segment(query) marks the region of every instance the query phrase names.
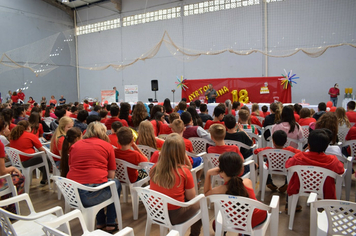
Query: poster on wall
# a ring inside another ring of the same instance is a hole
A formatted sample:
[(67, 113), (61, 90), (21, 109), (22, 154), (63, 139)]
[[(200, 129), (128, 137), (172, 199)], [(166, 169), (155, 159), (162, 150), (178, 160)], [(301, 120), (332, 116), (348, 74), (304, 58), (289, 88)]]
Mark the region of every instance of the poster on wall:
[(115, 90), (101, 90), (101, 99), (102, 103), (109, 104), (114, 103), (116, 102), (115, 97)]
[(125, 102), (132, 102), (136, 103), (138, 100), (138, 85), (125, 85)]
[(207, 101), (205, 94), (209, 84), (212, 84), (214, 89), (217, 91), (217, 95), (216, 102), (218, 103), (225, 102), (228, 98), (232, 101), (239, 101), (245, 103), (271, 103), (277, 101), (284, 103), (291, 103), (291, 86), (284, 90), (280, 80), (281, 76), (277, 77), (259, 77), (237, 78), (208, 79), (186, 80), (185, 85), (187, 86), (186, 90), (182, 90), (182, 98), (187, 98), (187, 101), (190, 102), (198, 99)]

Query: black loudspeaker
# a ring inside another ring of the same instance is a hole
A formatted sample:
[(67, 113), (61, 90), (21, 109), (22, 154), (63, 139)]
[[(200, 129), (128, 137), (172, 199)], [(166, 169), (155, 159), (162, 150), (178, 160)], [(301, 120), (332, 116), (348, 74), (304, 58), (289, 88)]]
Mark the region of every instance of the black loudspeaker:
[(158, 91), (158, 80), (151, 80), (151, 90), (154, 91)]

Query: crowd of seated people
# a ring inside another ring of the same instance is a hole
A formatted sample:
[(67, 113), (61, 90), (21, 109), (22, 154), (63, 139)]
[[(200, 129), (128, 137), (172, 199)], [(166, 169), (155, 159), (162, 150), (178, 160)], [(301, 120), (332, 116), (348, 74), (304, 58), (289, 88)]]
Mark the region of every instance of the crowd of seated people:
[[(286, 168), (293, 165), (308, 165), (321, 166), (339, 173), (343, 172), (343, 167), (334, 155), (350, 155), (350, 147), (346, 147), (342, 150), (336, 145), (339, 141), (337, 136), (339, 128), (350, 128), (345, 140), (356, 140), (356, 121), (355, 102), (348, 102), (347, 110), (339, 106), (334, 113), (327, 111), (325, 102), (320, 103), (316, 113), (297, 104), (293, 106), (284, 106), (280, 103), (272, 103), (269, 108), (263, 105), (261, 112), (258, 105), (254, 104), (251, 110), (237, 102), (227, 101), (216, 106), (212, 118), (208, 113), (206, 104), (195, 102), (188, 104), (182, 100), (176, 107), (172, 107), (170, 102), (167, 98), (162, 105), (147, 105), (139, 101), (133, 108), (129, 103), (97, 105), (90, 106), (87, 101), (82, 104), (77, 103), (54, 106), (39, 105), (35, 103), (27, 104), (1, 104), (0, 130), (1, 134), (0, 153), (0, 174), (10, 173), (18, 178), (15, 184), (21, 194), (24, 180), (20, 171), (12, 167), (5, 167), (4, 160), (5, 156), (4, 147), (10, 146), (26, 153), (33, 153), (37, 150), (44, 151), (40, 138), (50, 142), (50, 151), (62, 158), (56, 160), (62, 176), (88, 186), (97, 186), (110, 181), (115, 181), (118, 193), (121, 191), (121, 184), (115, 177), (115, 157), (137, 165), (141, 162), (151, 161), (155, 164), (149, 173), (144, 170), (129, 170), (130, 181), (135, 182), (149, 175), (151, 179), (151, 189), (161, 192), (179, 201), (191, 200), (196, 194), (191, 169), (199, 165), (202, 161), (201, 157), (188, 156), (185, 151), (193, 152), (193, 147), (189, 138), (199, 137), (214, 145), (207, 148), (206, 152), (220, 154), (219, 166), (209, 170), (205, 177), (204, 192), (206, 196), (213, 194), (229, 194), (257, 199), (250, 180), (240, 178), (241, 174), (249, 172), (249, 168), (243, 168), (244, 159), (252, 155), (252, 150), (226, 145), (224, 140), (235, 140), (251, 146), (255, 143), (250, 134), (260, 135), (265, 127), (272, 125), (271, 132), (263, 132), (264, 138), (272, 137), (273, 147), (261, 147), (253, 152), (257, 154), (262, 150), (274, 148), (292, 151), (296, 155), (287, 162)], [(101, 210), (97, 216), (97, 228), (113, 231), (117, 230), (115, 206), (110, 205), (106, 212)], [(177, 224), (186, 220), (199, 210), (199, 203), (186, 209), (169, 206), (169, 213), (172, 224)], [(267, 186), (273, 191), (278, 190), (282, 193), (287, 191), (288, 195), (294, 194), (298, 189), (298, 179), (294, 177), (279, 188), (272, 182), (272, 177), (268, 175)], [(108, 189), (94, 196), (91, 192), (83, 191), (79, 194), (85, 206), (91, 206), (108, 198)], [(291, 146), (284, 147), (288, 137), (297, 140), (303, 139), (302, 126), (309, 126), (310, 135), (302, 153), (292, 141)], [(157, 149), (150, 161), (136, 145), (145, 145)], [(256, 226), (265, 220), (267, 212), (255, 210), (252, 225)], [(38, 157), (21, 157), (22, 163), (25, 167), (37, 164), (43, 160)], [(211, 187), (210, 176), (220, 174), (226, 184), (213, 188)], [(328, 180), (327, 185), (329, 189), (324, 198), (335, 198), (335, 187), (332, 181)], [(191, 235), (199, 235), (202, 222), (198, 222), (191, 227)], [(47, 183), (47, 176), (44, 168), (40, 168), (42, 175), (41, 185)], [(45, 136), (45, 132), (52, 132), (52, 137)], [(157, 136), (168, 135), (165, 140)], [(197, 175), (199, 183), (202, 170)]]

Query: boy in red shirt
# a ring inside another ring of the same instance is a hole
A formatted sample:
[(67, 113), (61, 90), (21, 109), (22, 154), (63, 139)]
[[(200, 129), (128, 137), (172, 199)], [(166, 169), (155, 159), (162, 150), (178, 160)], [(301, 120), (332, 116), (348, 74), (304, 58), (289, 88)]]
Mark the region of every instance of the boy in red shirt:
[(205, 130), (209, 129), (211, 125), (216, 124), (220, 124), (224, 125), (223, 119), (225, 114), (225, 109), (219, 106), (216, 106), (214, 109), (213, 116), (214, 114), (214, 119), (212, 120), (207, 120), (204, 127)]
[[(118, 140), (119, 145), (121, 145), (121, 149), (116, 149), (114, 150), (116, 159), (120, 159), (126, 161), (132, 164), (137, 165), (142, 162), (148, 162), (148, 159), (137, 146), (134, 141), (134, 138), (131, 129), (127, 127), (122, 127), (118, 130), (117, 134)], [(138, 171), (134, 169), (128, 168), (128, 173), (131, 184), (147, 176), (147, 174), (145, 171), (141, 170)], [(135, 150), (131, 150), (132, 147)]]
[[(324, 153), (330, 142), (330, 139), (327, 133), (322, 129), (316, 129), (309, 134), (308, 141), (308, 145), (310, 152), (301, 152), (295, 155), (286, 162), (285, 167), (288, 168), (292, 166), (299, 165), (316, 166), (325, 168), (340, 174), (344, 173), (344, 167), (343, 163), (339, 161), (337, 157), (333, 155), (327, 155)], [(335, 180), (329, 177), (325, 181), (323, 189), (324, 195), (324, 199), (336, 199)], [(288, 196), (299, 193), (300, 182), (297, 173), (294, 173), (289, 182), (287, 190)], [(287, 204), (286, 207), (287, 210)]]
[(121, 147), (119, 143), (118, 144), (118, 139), (117, 134), (118, 130), (122, 127), (122, 123), (118, 121), (114, 121), (116, 122), (112, 123), (111, 128), (111, 134), (109, 135), (108, 136), (110, 140), (110, 142), (111, 144), (119, 149), (121, 149)]
[[(272, 136), (273, 146), (274, 144), (275, 149), (281, 149), (295, 153), (300, 153), (301, 151), (290, 146), (284, 148), (284, 146), (287, 141), (287, 135), (285, 131), (282, 130), (278, 130), (274, 132)], [(274, 184), (270, 174), (269, 173), (267, 180), (267, 187), (273, 191), (275, 191), (277, 188), (276, 184), (275, 186)], [(277, 189), (282, 193), (284, 193), (287, 189), (288, 185), (287, 181), (287, 177), (285, 180), (285, 184)], [(254, 151), (254, 155), (255, 153), (257, 155), (259, 152), (270, 149), (274, 149), (271, 147), (267, 147), (263, 148), (259, 148)]]
[(249, 118), (251, 117), (249, 111), (245, 109), (241, 109), (239, 112), (239, 119), (238, 121), (242, 126), (245, 132), (249, 133), (253, 133), (257, 135), (259, 134), (258, 130), (254, 125), (250, 125), (248, 122)]
[(351, 101), (347, 103), (347, 110), (346, 115), (351, 123), (356, 123), (356, 112), (354, 110), (356, 105), (354, 101)]
[[(215, 142), (215, 146), (212, 146), (208, 147), (208, 153), (211, 153), (222, 154), (226, 152), (235, 152), (240, 155), (240, 156), (244, 161), (244, 158), (240, 151), (238, 146), (232, 145), (225, 145), (224, 139), (226, 135), (226, 127), (220, 124), (212, 124), (214, 125), (210, 126), (209, 131), (211, 135), (211, 139)], [(248, 172), (249, 172), (249, 166), (245, 166), (243, 175)]]
[(118, 106), (114, 105), (110, 107), (111, 118), (109, 118), (105, 121), (105, 125), (107, 128), (107, 130), (111, 130), (111, 124), (116, 121), (117, 121), (121, 122), (123, 126), (128, 127), (128, 125), (127, 121), (123, 119), (119, 119), (118, 116), (119, 116), (120, 108)]

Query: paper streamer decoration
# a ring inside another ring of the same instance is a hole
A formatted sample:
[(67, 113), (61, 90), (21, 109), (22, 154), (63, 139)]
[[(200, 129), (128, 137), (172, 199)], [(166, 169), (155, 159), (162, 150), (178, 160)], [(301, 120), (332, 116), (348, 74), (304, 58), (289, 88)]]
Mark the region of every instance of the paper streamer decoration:
[(237, 90), (233, 90), (231, 93), (232, 95), (232, 102), (237, 102), (238, 100), (238, 94)]
[(297, 75), (295, 74), (292, 75), (292, 69), (291, 71), (287, 73), (285, 69), (284, 72), (285, 70), (285, 74), (286, 75), (282, 74), (283, 78), (279, 79), (279, 80), (283, 81), (281, 83), (282, 86), (283, 84), (283, 89), (287, 89), (289, 84), (292, 88), (293, 87), (292, 83), (298, 84), (293, 80), (299, 79), (299, 77), (294, 77)]
[(184, 83), (186, 83), (187, 79), (185, 79), (182, 75), (181, 78), (180, 77), (179, 79), (177, 75), (177, 80), (179, 82), (174, 82), (177, 84), (177, 88), (179, 88), (179, 87), (183, 89), (185, 92), (186, 90), (187, 88), (188, 90), (188, 86)]
[(242, 89), (241, 91), (240, 89), (239, 96), (239, 102), (248, 103), (249, 103), (249, 99), (247, 90), (246, 89)]

